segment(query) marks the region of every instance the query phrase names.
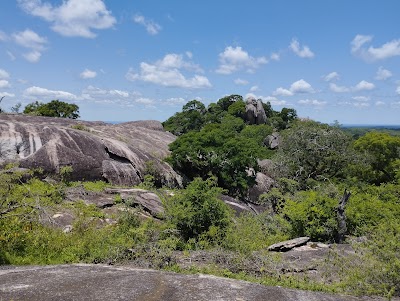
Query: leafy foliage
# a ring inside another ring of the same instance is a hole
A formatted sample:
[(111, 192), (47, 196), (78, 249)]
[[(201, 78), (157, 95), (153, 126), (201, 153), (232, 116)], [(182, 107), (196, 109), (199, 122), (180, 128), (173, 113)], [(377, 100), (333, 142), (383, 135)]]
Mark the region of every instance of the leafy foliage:
[(166, 217), (177, 229), (185, 241), (192, 239), (196, 240), (200, 238), (204, 239), (219, 240), (219, 236), (223, 237), (226, 230), (230, 223), (230, 212), (228, 208), (218, 197), (223, 191), (216, 186), (215, 179), (211, 178), (204, 181), (199, 178), (195, 178), (187, 187), (184, 191), (174, 196), (166, 202)]
[(191, 179), (198, 177), (205, 179), (211, 175), (217, 176), (219, 186), (228, 190), (231, 195), (244, 195), (249, 187), (253, 185), (255, 181), (255, 175), (248, 172), (248, 168), (252, 168), (257, 172), (258, 168), (257, 158), (265, 158), (269, 154), (266, 148), (261, 145), (260, 133), (267, 134), (272, 130), (266, 126), (260, 126), (259, 131), (256, 125), (247, 130), (243, 130), (250, 126), (245, 125), (242, 119), (227, 115), (220, 124), (212, 124), (206, 125), (203, 129), (198, 132), (191, 132), (181, 136), (170, 145), (171, 155), (169, 159), (175, 169), (181, 172)]
[(23, 112), (24, 114), (28, 114), (41, 116), (66, 118), (75, 119), (79, 118), (79, 107), (75, 104), (70, 104), (57, 100), (53, 100), (48, 103), (41, 103), (37, 101), (29, 104), (26, 106)]
[(400, 137), (391, 135), (386, 133), (379, 132), (373, 131), (375, 132), (370, 132), (355, 141), (354, 145), (357, 150), (363, 153), (367, 159), (368, 167), (358, 171), (362, 179), (370, 183), (379, 184), (381, 183), (394, 181), (400, 174)]
[(278, 177), (285, 177), (293, 179), (299, 182), (302, 187), (306, 187), (314, 181), (345, 177), (347, 167), (349, 163), (354, 161), (354, 155), (351, 148), (351, 138), (339, 128), (311, 121), (298, 121), (289, 129), (283, 133), (283, 141), (274, 159), (275, 167), (275, 171)]

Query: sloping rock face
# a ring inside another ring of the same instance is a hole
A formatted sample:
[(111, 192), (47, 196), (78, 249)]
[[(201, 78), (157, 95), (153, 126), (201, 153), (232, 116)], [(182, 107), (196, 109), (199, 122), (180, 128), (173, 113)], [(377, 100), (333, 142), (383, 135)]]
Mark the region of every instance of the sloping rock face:
[(163, 130), (161, 123), (157, 121), (144, 121), (130, 122), (114, 125), (101, 122), (91, 122), (66, 119), (10, 114), (0, 114), (0, 165), (12, 162), (18, 162), (21, 168), (41, 168), (45, 174), (58, 174), (63, 167), (72, 166), (71, 180), (104, 180), (117, 185), (135, 185), (142, 182), (146, 168), (146, 162), (152, 162), (154, 168), (160, 176), (162, 184), (171, 187), (181, 186), (181, 179), (163, 159), (169, 154), (168, 145), (175, 140), (175, 136)]
[(363, 298), (297, 290), (278, 287), (270, 287), (238, 280), (228, 279), (207, 275), (183, 275), (152, 270), (137, 269), (130, 267), (119, 267), (99, 265), (82, 265), (75, 265), (16, 267), (0, 268), (0, 299), (4, 300), (37, 301), (64, 300), (95, 300), (99, 301), (106, 300), (168, 301), (185, 300), (210, 301), (208, 300), (230, 301), (234, 300), (259, 301), (271, 300), (278, 301), (314, 301), (318, 300), (335, 301), (382, 300), (381, 298)]

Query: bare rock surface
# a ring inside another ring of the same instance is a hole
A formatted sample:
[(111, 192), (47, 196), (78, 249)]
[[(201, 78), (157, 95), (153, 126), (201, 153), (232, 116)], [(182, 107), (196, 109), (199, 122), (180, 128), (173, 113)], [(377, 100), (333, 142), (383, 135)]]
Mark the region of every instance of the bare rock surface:
[(85, 301), (95, 300), (100, 301), (105, 300), (168, 301), (184, 300), (209, 301), (217, 300), (222, 301), (226, 300), (247, 301), (314, 301), (319, 300), (334, 301), (381, 300), (380, 298), (355, 297), (274, 287), (269, 287), (243, 281), (228, 279), (207, 275), (185, 275), (159, 271), (139, 269), (132, 267), (77, 264), (73, 265), (43, 266), (11, 267), (0, 267), (0, 300), (37, 301), (66, 300)]
[(73, 170), (69, 177), (73, 180), (104, 180), (117, 185), (135, 185), (142, 182), (146, 167), (146, 162), (151, 161), (157, 171), (160, 175), (162, 184), (173, 187), (181, 186), (181, 179), (163, 159), (169, 154), (168, 145), (177, 138), (170, 133), (163, 130), (161, 123), (157, 121), (140, 121), (123, 123), (114, 125), (101, 122), (92, 122), (59, 118), (55, 118), (14, 114), (0, 114), (0, 166), (10, 162), (18, 162), (21, 168), (41, 168), (45, 174), (58, 174), (63, 167), (71, 166)]
[(268, 247), (269, 252), (270, 251), (274, 251), (283, 252), (288, 251), (296, 247), (299, 247), (304, 245), (311, 239), (308, 237), (300, 237), (298, 238), (297, 238), (281, 242), (274, 244)]

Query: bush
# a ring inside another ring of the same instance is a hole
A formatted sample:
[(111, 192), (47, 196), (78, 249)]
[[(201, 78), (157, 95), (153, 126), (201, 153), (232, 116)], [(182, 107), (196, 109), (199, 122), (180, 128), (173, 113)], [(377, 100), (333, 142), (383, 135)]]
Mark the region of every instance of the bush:
[(165, 204), (166, 212), (166, 219), (177, 229), (184, 240), (187, 241), (190, 239), (199, 240), (200, 238), (204, 240), (209, 240), (213, 243), (225, 235), (225, 232), (231, 222), (231, 214), (229, 208), (217, 197), (222, 193), (222, 189), (216, 186), (215, 178), (211, 178), (204, 181), (199, 178), (195, 178), (187, 187), (186, 189), (167, 200)]

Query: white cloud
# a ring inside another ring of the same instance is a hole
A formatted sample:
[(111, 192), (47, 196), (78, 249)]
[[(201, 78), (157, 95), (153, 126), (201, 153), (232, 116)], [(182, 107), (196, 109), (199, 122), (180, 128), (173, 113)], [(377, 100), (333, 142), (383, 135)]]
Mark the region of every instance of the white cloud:
[(179, 97), (177, 98), (170, 98), (165, 100), (165, 104), (170, 105), (182, 105), (188, 102), (186, 101), (188, 100), (183, 99), (185, 98)]
[(225, 48), (224, 52), (219, 54), (219, 60), (220, 64), (216, 72), (220, 74), (231, 74), (234, 72), (244, 69), (248, 72), (254, 72), (254, 70), (258, 68), (262, 65), (267, 63), (269, 61), (264, 57), (253, 57), (249, 55), (247, 51), (244, 50), (240, 47), (234, 47), (230, 46)]
[(300, 44), (297, 40), (298, 39), (292, 39), (291, 43), (289, 47), (296, 55), (302, 58), (312, 58), (314, 57), (314, 53), (312, 52), (308, 46), (305, 45), (304, 44), (302, 48)]
[(160, 25), (151, 20), (147, 20), (144, 16), (140, 15), (136, 15), (133, 17), (133, 21), (136, 23), (141, 25), (145, 27), (147, 32), (152, 35), (155, 35), (159, 33), (159, 32), (162, 28)]
[(259, 87), (255, 85), (256, 86), (252, 86), (250, 89), (250, 92), (255, 92), (259, 90)]
[(278, 96), (292, 96), (293, 94), (294, 93), (289, 90), (281, 87), (277, 88), (273, 93), (273, 95)]
[(247, 85), (249, 82), (247, 80), (243, 80), (243, 79), (238, 78), (234, 80), (234, 83), (237, 85)]
[(77, 100), (78, 98), (77, 96), (71, 93), (63, 91), (59, 91), (51, 90), (48, 89), (35, 86), (32, 86), (28, 88), (23, 93), (25, 97), (36, 98), (47, 98), (64, 100)]
[(384, 106), (385, 104), (385, 102), (381, 101), (376, 101), (375, 104), (377, 106)]
[(339, 78), (339, 74), (336, 72), (332, 72), (330, 73), (325, 76), (324, 75), (324, 80), (328, 82), (332, 81), (333, 80), (338, 80)]
[(15, 97), (15, 94), (6, 92), (0, 92), (0, 98), (3, 97)]
[(140, 105), (151, 106), (155, 101), (149, 98), (143, 97), (141, 93), (137, 92), (130, 92), (116, 89), (112, 90), (107, 90), (96, 87), (90, 85), (83, 90), (81, 95), (79, 99), (84, 101), (88, 101), (100, 104), (108, 104), (117, 105), (121, 107), (133, 107), (138, 104)]
[(398, 86), (396, 90), (396, 93), (400, 95), (400, 86)]
[(392, 72), (386, 69), (385, 69), (381, 66), (380, 66), (377, 72), (375, 79), (380, 80), (385, 80), (391, 77), (392, 77)]
[(27, 29), (22, 32), (14, 33), (12, 36), (15, 43), (23, 47), (30, 49), (30, 51), (24, 54), (23, 53), (23, 57), (30, 62), (35, 63), (39, 61), (41, 57), (43, 49), (44, 50), (48, 40), (44, 37), (42, 37), (35, 32), (29, 29)]
[(362, 46), (372, 41), (372, 36), (357, 35), (351, 43), (351, 52), (355, 55), (360, 57), (367, 61), (372, 61), (381, 60), (389, 58), (396, 56), (400, 56), (400, 39), (395, 39), (386, 43), (379, 47), (370, 46), (367, 48)]
[(364, 44), (369, 42), (372, 40), (372, 36), (360, 35), (356, 35), (352, 42), (351, 43), (351, 52), (353, 53), (357, 53), (361, 48)]
[(6, 79), (10, 77), (8, 72), (3, 69), (0, 69), (0, 79)]
[(109, 91), (110, 95), (126, 98), (129, 97), (129, 92), (118, 90), (111, 90)]
[(7, 88), (11, 87), (10, 86), (9, 81), (4, 79), (1, 79), (0, 82), (0, 89)]
[(322, 106), (326, 104), (328, 102), (324, 101), (320, 101), (315, 99), (302, 99), (304, 100), (299, 100), (298, 103), (304, 105), (305, 105)]
[(293, 93), (314, 93), (314, 89), (312, 87), (309, 83), (302, 79), (300, 80), (295, 82), (291, 85), (290, 90)]
[(357, 101), (364, 102), (371, 100), (370, 99), (370, 97), (362, 96), (355, 96), (351, 98), (355, 100)]
[(372, 90), (376, 87), (375, 86), (373, 83), (368, 82), (364, 80), (360, 81), (353, 89), (355, 91)]
[(23, 57), (28, 61), (32, 63), (35, 63), (39, 61), (41, 57), (41, 52), (34, 50), (33, 51), (23, 54)]
[(261, 99), (264, 103), (269, 102), (274, 106), (283, 106), (287, 104), (288, 103), (284, 100), (279, 100), (278, 98), (270, 96), (258, 96), (253, 93), (248, 93), (245, 95), (245, 99), (249, 98), (247, 97), (252, 97), (256, 99)]
[(98, 74), (94, 71), (87, 69), (84, 70), (84, 71), (80, 73), (80, 77), (83, 79), (88, 79), (95, 78), (97, 75)]
[(157, 61), (153, 64), (142, 62), (140, 65), (140, 72), (136, 73), (131, 67), (126, 74), (126, 78), (131, 81), (140, 80), (168, 87), (175, 87), (195, 89), (202, 88), (208, 88), (212, 86), (207, 77), (196, 74), (191, 78), (187, 78), (182, 74), (181, 70), (185, 70), (202, 72), (201, 68), (197, 65), (189, 61), (185, 61), (181, 55), (173, 54), (168, 54), (161, 60)]
[(75, 37), (75, 36), (89, 38), (93, 38), (97, 35), (91, 30), (98, 29), (96, 30), (111, 28), (116, 22), (116, 20), (107, 8), (102, 0), (64, 0), (60, 6), (53, 6), (51, 3), (40, 0), (18, 0), (19, 6), (27, 13), (34, 16), (40, 17), (52, 24), (51, 29), (56, 32), (64, 36)]
[(313, 93), (315, 92), (311, 85), (309, 83), (302, 79), (299, 80), (291, 84), (290, 88), (288, 89), (280, 87), (276, 89), (273, 93), (274, 96), (291, 96), (298, 93)]
[(350, 89), (344, 86), (339, 86), (333, 83), (330, 83), (329, 88), (330, 86), (330, 90), (336, 93), (342, 93), (349, 92), (350, 90)]
[(278, 61), (280, 60), (280, 56), (279, 53), (272, 53), (270, 57), (271, 60)]
[(47, 39), (44, 37), (42, 37), (33, 31), (29, 29), (24, 30), (26, 31), (15, 33), (12, 35), (14, 40), (17, 44), (26, 48), (34, 49), (35, 50), (40, 51), (44, 50), (45, 46), (47, 43)]

